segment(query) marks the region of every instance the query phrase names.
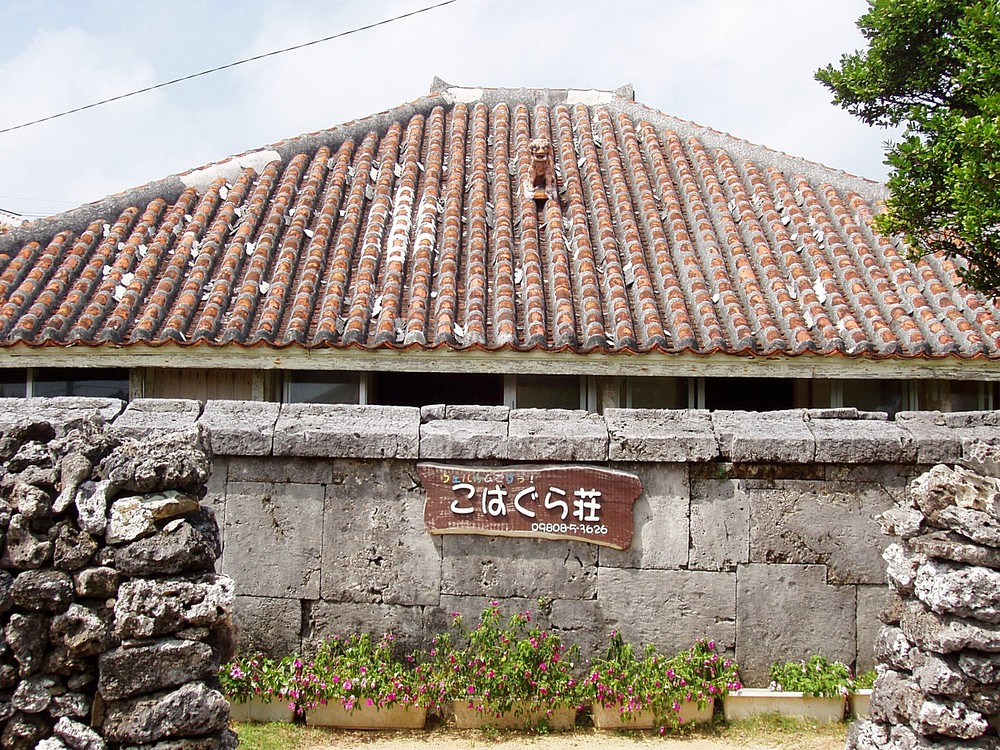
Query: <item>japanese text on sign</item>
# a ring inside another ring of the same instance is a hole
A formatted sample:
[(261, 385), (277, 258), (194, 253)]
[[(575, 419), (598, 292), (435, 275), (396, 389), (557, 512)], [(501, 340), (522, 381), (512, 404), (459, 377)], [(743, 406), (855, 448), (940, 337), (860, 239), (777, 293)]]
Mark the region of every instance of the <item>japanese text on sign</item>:
[[(477, 509), (473, 501), (477, 494), (481, 495), (481, 508), (483, 514), (491, 516), (505, 516), (508, 511), (506, 502), (509, 492), (498, 484), (491, 488), (483, 487), (480, 493), (475, 485), (463, 482), (454, 484), (452, 488), (457, 496), (450, 506), (453, 513), (461, 515), (474, 513)], [(599, 522), (601, 490), (580, 488), (572, 492), (572, 516), (581, 522)], [(533, 484), (513, 495), (512, 502), (513, 510), (528, 518), (536, 518), (538, 514), (523, 503), (537, 504), (541, 498), (539, 492)], [(568, 491), (554, 486), (549, 486), (545, 492), (543, 507), (547, 510), (558, 510), (561, 520), (566, 520), (570, 512), (570, 506), (566, 499)]]
[(463, 533), (579, 539), (621, 548), (630, 542), (632, 528), (631, 505), (641, 492), (641, 484), (636, 476), (606, 469), (591, 467), (564, 467), (481, 469), (420, 464), (417, 468), (428, 495), (424, 518), (431, 533)]

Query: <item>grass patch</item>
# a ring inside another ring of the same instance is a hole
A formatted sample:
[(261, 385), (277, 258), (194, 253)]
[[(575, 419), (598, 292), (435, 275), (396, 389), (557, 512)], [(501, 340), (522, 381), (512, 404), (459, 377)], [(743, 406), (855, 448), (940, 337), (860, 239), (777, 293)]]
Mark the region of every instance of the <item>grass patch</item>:
[(283, 723), (237, 723), (232, 725), (239, 737), (241, 750), (300, 750), (324, 744), (328, 739), (320, 729), (299, 724)]
[[(745, 720), (728, 722), (716, 722), (703, 726), (705, 732), (717, 731), (719, 737), (732, 744), (762, 743), (772, 747), (778, 747), (793, 750), (814, 746), (817, 740), (836, 740), (842, 745), (846, 738), (849, 723), (844, 722), (824, 723), (792, 718), (775, 714), (761, 714)], [(693, 727), (694, 731), (699, 731), (697, 727)]]

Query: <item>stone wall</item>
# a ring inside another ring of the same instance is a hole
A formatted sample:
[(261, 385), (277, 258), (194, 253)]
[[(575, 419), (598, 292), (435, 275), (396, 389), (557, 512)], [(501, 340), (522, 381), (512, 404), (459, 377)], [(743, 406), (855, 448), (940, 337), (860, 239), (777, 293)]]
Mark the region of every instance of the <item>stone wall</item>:
[[(958, 461), (975, 441), (1000, 438), (1000, 413), (903, 413), (894, 420), (849, 409), (757, 413), (611, 410), (602, 415), (563, 411), (509, 410), (503, 407), (365, 407), (211, 401), (204, 407), (195, 401), (76, 402), (55, 400), (11, 402), (6, 411), (72, 408), (106, 411), (119, 434), (143, 438), (161, 429), (199, 424), (209, 428), (215, 459), (208, 497), (224, 530), (223, 572), (235, 580), (240, 645), (277, 654), (309, 650), (319, 638), (336, 632), (393, 630), (409, 645), (425, 644), (433, 633), (447, 627), (452, 611), (476, 616), (491, 598), (538, 612), (540, 619), (586, 647), (603, 642), (610, 628), (670, 652), (686, 648), (698, 637), (711, 637), (736, 655), (748, 685), (765, 684), (770, 662), (819, 653), (870, 669), (880, 614), (888, 597), (881, 551), (889, 544), (875, 518), (905, 497), (908, 482), (936, 463)], [(423, 523), (424, 494), (415, 467), (424, 459), (472, 466), (593, 464), (637, 474), (645, 489), (635, 506), (633, 546), (622, 551), (579, 542), (428, 534)]]
[(884, 615), (885, 625), (877, 640), (878, 676), (871, 698), (871, 720), (854, 724), (847, 742), (848, 750), (936, 748), (1000, 748), (1000, 563), (1000, 448), (982, 445), (973, 448), (966, 460), (971, 468), (938, 465), (914, 481), (909, 498), (884, 516), (885, 528), (901, 539), (886, 550), (887, 577), (895, 599)]
[(0, 417), (0, 720), (3, 748), (48, 750), (169, 747), (173, 750), (224, 750), (235, 746), (235, 737), (227, 728), (230, 707), (218, 688), (217, 669), (233, 652), (233, 582), (216, 575), (214, 565), (221, 550), (218, 526), (210, 509), (202, 506), (210, 465), (204, 429), (194, 426), (133, 441), (106, 425), (99, 412), (115, 415), (114, 404), (88, 408), (17, 402)]

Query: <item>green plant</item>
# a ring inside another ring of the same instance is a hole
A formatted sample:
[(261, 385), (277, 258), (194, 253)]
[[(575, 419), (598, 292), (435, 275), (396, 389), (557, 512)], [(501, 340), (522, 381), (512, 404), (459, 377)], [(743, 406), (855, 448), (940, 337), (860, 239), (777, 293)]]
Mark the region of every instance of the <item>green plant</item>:
[(346, 710), (353, 711), (363, 707), (381, 708), (399, 705), (428, 706), (438, 700), (440, 692), (435, 693), (433, 680), (428, 678), (428, 668), (417, 663), (413, 657), (399, 658), (394, 654), (394, 637), (388, 633), (376, 642), (369, 634), (354, 634), (347, 638), (335, 637), (322, 641), (312, 661), (300, 665), (293, 679), (293, 689), (289, 692), (295, 699), (299, 712), (338, 700)]
[(678, 713), (683, 702), (696, 702), (702, 709), (711, 699), (724, 697), (730, 691), (740, 687), (736, 666), (732, 661), (716, 653), (714, 641), (700, 640), (691, 648), (668, 659), (658, 654), (653, 644), (647, 644), (640, 654), (616, 632), (612, 631), (606, 655), (592, 664), (591, 672), (585, 683), (586, 692), (592, 701), (608, 708), (617, 707), (623, 720), (632, 721), (642, 711), (652, 711), (655, 724), (675, 726), (679, 723)]
[(580, 695), (579, 683), (573, 672), (578, 653), (576, 646), (567, 648), (555, 633), (531, 625), (531, 612), (517, 612), (504, 621), (499, 605), (494, 601), (481, 615), (479, 624), (471, 630), (465, 628), (461, 616), (453, 613), (453, 633), (445, 633), (435, 638), (432, 652), (438, 681), (449, 700), (464, 701), (472, 709), (495, 716), (508, 712), (521, 715), (541, 710), (549, 712), (555, 707), (577, 706)]
[(291, 695), (296, 659), (290, 656), (276, 661), (258, 652), (234, 659), (220, 668), (219, 677), (223, 691), (230, 700), (237, 703), (244, 703), (255, 697), (267, 702), (274, 700), (294, 699)]
[(818, 71), (816, 76), (834, 95), (834, 102), (869, 124), (905, 127), (899, 142), (887, 145), (886, 161), (891, 167), (885, 211), (875, 217), (875, 228), (884, 235), (905, 234), (913, 261), (925, 253), (943, 252), (960, 260), (955, 269), (967, 284), (991, 296), (1000, 292), (1000, 199), (1000, 75), (1000, 6), (993, 0), (964, 0), (955, 3), (936, 0), (877, 0), (857, 22), (868, 48), (842, 57), (839, 66), (830, 65)]
[(676, 714), (678, 704), (675, 696), (668, 683), (664, 658), (658, 654), (652, 644), (647, 644), (641, 654), (637, 654), (632, 644), (625, 642), (620, 633), (612, 630), (605, 656), (592, 663), (590, 674), (584, 684), (585, 691), (593, 703), (609, 708), (617, 707), (624, 721), (632, 721), (641, 711), (652, 711), (657, 721), (667, 720), (667, 714)]
[(851, 692), (859, 690), (871, 689), (877, 676), (877, 672), (874, 670), (868, 670), (857, 675), (851, 679), (850, 688)]
[(806, 695), (817, 697), (834, 697), (847, 694), (851, 678), (849, 669), (841, 662), (831, 662), (819, 655), (813, 655), (806, 661), (795, 661), (773, 664), (770, 670), (771, 690), (801, 692)]
[(673, 657), (667, 665), (667, 677), (684, 691), (684, 700), (697, 702), (701, 708), (711, 699), (723, 698), (732, 690), (740, 690), (741, 685), (737, 666), (734, 661), (717, 653), (715, 641), (700, 639), (690, 649)]

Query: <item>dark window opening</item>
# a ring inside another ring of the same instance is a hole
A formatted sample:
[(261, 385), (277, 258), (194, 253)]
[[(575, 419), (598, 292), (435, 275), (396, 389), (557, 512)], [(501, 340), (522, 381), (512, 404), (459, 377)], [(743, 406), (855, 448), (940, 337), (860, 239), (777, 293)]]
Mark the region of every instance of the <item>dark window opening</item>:
[(990, 408), (990, 393), (989, 389), (992, 384), (975, 381), (951, 381), (950, 386), (950, 409), (955, 412), (974, 411)]
[(286, 375), (286, 400), (291, 403), (360, 404), (360, 375), (356, 372), (292, 371)]
[(0, 397), (5, 398), (24, 398), (27, 394), (27, 370), (22, 368), (15, 369), (0, 369)]
[(581, 410), (581, 378), (576, 376), (519, 375), (516, 378), (516, 391), (515, 404), (516, 408), (536, 408)]
[(861, 411), (880, 412), (887, 412), (890, 418), (907, 406), (904, 397), (904, 382), (899, 380), (849, 380), (843, 382), (843, 406), (848, 407), (854, 407)]
[(794, 408), (794, 383), (793, 379), (771, 378), (705, 378), (705, 407), (710, 410), (736, 410), (761, 412), (790, 409)]
[(368, 403), (377, 405), (422, 406), (437, 404), (468, 405), (503, 405), (503, 376), (496, 374), (473, 374), (394, 372), (374, 373), (372, 391), (369, 395)]
[(654, 377), (631, 377), (628, 382), (629, 388), (624, 402), (629, 408), (644, 409), (683, 409), (688, 407), (688, 399), (689, 382), (687, 378), (679, 377)]
[(53, 397), (66, 396), (114, 398), (128, 400), (129, 385), (128, 372), (122, 369), (45, 368), (33, 370), (32, 397)]

